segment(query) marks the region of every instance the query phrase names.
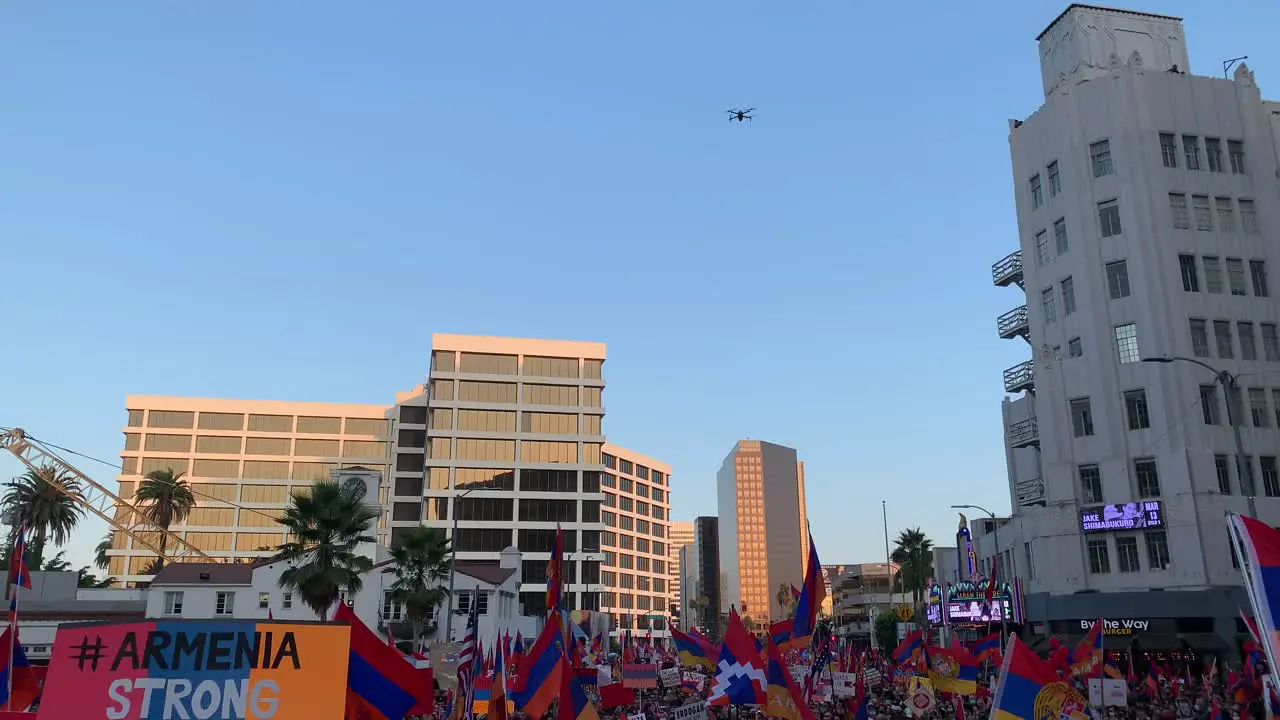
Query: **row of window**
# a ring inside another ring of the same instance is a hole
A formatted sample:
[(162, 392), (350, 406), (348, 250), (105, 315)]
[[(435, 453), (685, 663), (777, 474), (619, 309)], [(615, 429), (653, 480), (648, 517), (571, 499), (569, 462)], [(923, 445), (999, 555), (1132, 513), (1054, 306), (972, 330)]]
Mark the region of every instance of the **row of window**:
[(605, 571), (602, 576), (602, 584), (609, 588), (616, 588), (626, 590), (636, 590), (661, 593), (667, 592), (667, 578), (653, 577), (645, 575), (633, 575), (629, 573), (616, 573), (612, 571)]
[[(247, 428), (251, 432), (293, 433), (304, 434), (339, 434), (385, 436), (387, 431), (386, 419), (256, 414), (249, 414)], [(200, 412), (189, 411), (129, 409), (127, 423), (128, 427), (143, 427), (173, 429), (192, 429), (230, 431), (242, 431), (246, 429), (246, 415), (242, 413)]]
[[(340, 468), (357, 467), (382, 470), (385, 456), (378, 456), (370, 461), (339, 463), (288, 461), (251, 460), (168, 457), (121, 457), (122, 473), (128, 475), (145, 475), (158, 470), (171, 470), (175, 473), (201, 478), (263, 480), (294, 480), (311, 482), (330, 479), (330, 472)], [(206, 494), (205, 488), (212, 483), (199, 482), (200, 494)]]
[[(1254, 200), (1241, 198), (1237, 201), (1230, 197), (1216, 196), (1211, 199), (1208, 195), (1191, 195), (1191, 203), (1189, 207), (1187, 194), (1182, 193), (1169, 193), (1169, 198), (1173, 227), (1177, 229), (1191, 229), (1194, 221), (1194, 230), (1212, 232), (1216, 229), (1222, 232), (1242, 232), (1248, 234), (1258, 234), (1260, 229)], [(1237, 202), (1239, 214), (1239, 223), (1237, 219)]]
[(604, 546), (642, 553), (646, 553), (665, 557), (667, 553), (667, 547), (665, 543), (657, 540), (651, 540), (626, 534), (620, 534), (610, 530), (606, 530), (601, 537)]
[[(646, 595), (606, 591), (602, 601), (605, 607), (620, 609), (653, 610), (666, 611), (669, 599), (666, 595), (653, 597)], [(656, 630), (663, 629), (656, 625), (652, 628)], [(654, 618), (656, 622), (660, 618)]]
[[(515, 542), (513, 542), (513, 530), (509, 528), (459, 528), (458, 533), (458, 540), (455, 547), (458, 552), (486, 552), (499, 553), (509, 547), (514, 546), (526, 553), (535, 552), (550, 552), (556, 533), (556, 529), (530, 529), (524, 528), (515, 530)], [(600, 530), (583, 530), (576, 532), (566, 529), (563, 533), (564, 551), (568, 553), (578, 552), (578, 534), (581, 533), (583, 552), (596, 552), (600, 547)], [(400, 544), (398, 537), (400, 533), (414, 528), (392, 528), (391, 546), (396, 546)]]
[[(1153, 570), (1163, 570), (1170, 566), (1170, 558), (1166, 532), (1162, 530), (1148, 530), (1143, 533), (1148, 569)], [(1114, 538), (1116, 547), (1117, 567), (1120, 573), (1138, 572), (1142, 570), (1137, 535), (1119, 535)], [(1109, 542), (1108, 537), (1087, 539), (1087, 554), (1090, 574), (1108, 574), (1112, 572)]]
[(667, 492), (661, 488), (647, 485), (623, 476), (617, 476), (605, 472), (602, 479), (603, 486), (610, 488), (616, 488), (624, 493), (650, 498), (658, 502), (665, 502)]
[(639, 479), (653, 482), (658, 485), (666, 484), (666, 478), (663, 473), (625, 459), (621, 459), (607, 453), (602, 456), (606, 467), (612, 470), (617, 470), (624, 474), (631, 475)]
[[(524, 468), (519, 471), (519, 490), (525, 492), (598, 493), (600, 489), (599, 473), (584, 470), (581, 474), (581, 490), (579, 490), (578, 472), (573, 470), (561, 470)], [(452, 490), (472, 489), (491, 491), (512, 492), (517, 489), (516, 471), (511, 469), (458, 467), (453, 469)], [(395, 478), (394, 495), (400, 497), (423, 497), (424, 476), (420, 475)], [(426, 490), (450, 490), (450, 469), (446, 467), (426, 468)], [(420, 463), (402, 463), (403, 458), (421, 457), (410, 455), (402, 455), (398, 458), (397, 472), (414, 472), (423, 473)]]
[[(1211, 348), (1218, 358), (1226, 359), (1259, 360), (1259, 334), (1261, 338), (1262, 356), (1269, 361), (1280, 361), (1280, 330), (1275, 323), (1260, 323), (1255, 327), (1254, 323), (1241, 321), (1233, 323), (1229, 320), (1190, 318), (1189, 325), (1193, 354), (1197, 357), (1211, 357)], [(1213, 329), (1213, 341), (1211, 346), (1209, 332), (1210, 322)]]
[[(1175, 169), (1179, 167), (1179, 155), (1181, 154), (1186, 169), (1194, 171), (1206, 169), (1210, 172), (1223, 173), (1228, 166), (1233, 174), (1246, 174), (1245, 154), (1243, 140), (1226, 139), (1227, 158), (1228, 164), (1224, 165), (1222, 138), (1204, 137), (1202, 155), (1201, 137), (1193, 135), (1182, 135), (1182, 149), (1180, 154), (1177, 137), (1174, 133), (1161, 132), (1158, 137), (1164, 167)], [(1089, 144), (1090, 169), (1093, 177), (1098, 178), (1114, 174), (1115, 168), (1108, 138)], [(1045, 167), (1049, 197), (1054, 197), (1062, 192), (1062, 184), (1058, 161), (1054, 160)], [(1037, 173), (1028, 180), (1028, 188), (1033, 209), (1038, 209), (1044, 205), (1045, 197), (1041, 174)]]
[[(1182, 157), (1185, 169), (1195, 171), (1206, 169), (1210, 172), (1222, 173), (1226, 170), (1223, 161), (1223, 143), (1221, 138), (1205, 136), (1203, 140), (1203, 157), (1201, 153), (1201, 137), (1183, 134), (1181, 138), (1182, 142)], [(1167, 168), (1175, 169), (1179, 168), (1179, 156), (1178, 139), (1175, 133), (1160, 132), (1159, 137), (1163, 165)], [(1240, 140), (1227, 139), (1226, 143), (1231, 174), (1246, 174), (1244, 143)], [(1201, 162), (1202, 156), (1206, 162)]]
[[(455, 430), (502, 433), (515, 433), (518, 427), (521, 433), (575, 435), (600, 435), (602, 416), (593, 414), (557, 413), (505, 410), (459, 409), (455, 412), (453, 408), (431, 408), (426, 425), (432, 430)], [(402, 428), (398, 432), (398, 444), (402, 447), (425, 447), (426, 429)]]
[(609, 527), (630, 532), (661, 538), (665, 537), (666, 531), (666, 525), (641, 519), (634, 519), (628, 516), (607, 511), (603, 513), (603, 522)]
[(1265, 260), (1248, 260), (1246, 269), (1246, 261), (1240, 258), (1224, 258), (1206, 255), (1199, 258), (1191, 254), (1179, 254), (1180, 270), (1184, 292), (1201, 292), (1201, 266), (1203, 267), (1204, 291), (1211, 294), (1223, 294), (1228, 291), (1232, 296), (1248, 296), (1252, 287), (1252, 294), (1257, 297), (1269, 297), (1269, 286)]
[(624, 512), (633, 512), (638, 515), (652, 517), (659, 520), (666, 519), (666, 511), (664, 507), (633, 499), (626, 496), (620, 496), (605, 492), (605, 506), (614, 507)]
[(1280, 389), (1270, 389), (1254, 387), (1248, 388), (1232, 387), (1228, 395), (1225, 415), (1218, 384), (1200, 386), (1199, 398), (1204, 422), (1208, 425), (1220, 425), (1226, 423), (1243, 427), (1248, 426), (1259, 428), (1280, 427)]
[[(605, 567), (620, 567), (627, 570), (633, 570), (639, 572), (648, 572), (659, 575), (665, 575), (667, 571), (667, 561), (660, 559), (654, 559), (642, 556), (623, 555), (617, 556), (613, 550), (605, 550), (606, 559), (604, 563)], [(629, 562), (625, 565), (621, 565), (620, 562), (613, 562), (616, 557), (628, 558)], [(672, 577), (672, 581), (677, 587), (679, 582), (678, 577)], [(607, 585), (607, 578), (613, 573), (605, 572)]]
[(207, 435), (169, 434), (147, 433), (144, 439), (140, 433), (125, 433), (125, 451), (148, 451), (188, 453), (194, 452), (199, 454), (248, 455), (302, 457), (337, 457), (380, 458), (386, 455), (386, 445), (384, 441), (358, 440), (318, 439), (278, 437)]
[(484, 403), (565, 406), (601, 407), (602, 388), (596, 387), (580, 387), (573, 385), (544, 385), (538, 384), (459, 380), (434, 379), (431, 385), (431, 397), (433, 401), (454, 401)]
[[(185, 603), (185, 591), (165, 591), (163, 597), (163, 606), (162, 611), (165, 616), (178, 617), (182, 616)], [(232, 617), (235, 612), (235, 599), (236, 593), (232, 591), (218, 591), (215, 595), (214, 616)], [(270, 609), (270, 593), (261, 591), (258, 595), (258, 609)], [(289, 609), (293, 608), (293, 592), (283, 592), (281, 599), (281, 609)]]
[[(450, 459), (512, 462), (517, 456), (517, 441), (503, 439), (433, 437), (429, 439), (425, 455), (429, 459), (445, 460)], [(579, 443), (535, 440), (519, 440), (519, 457), (522, 462), (531, 462), (600, 465), (601, 443), (582, 443), (579, 453)], [(415, 453), (401, 453), (397, 458), (397, 465), (407, 456), (423, 457)], [(405, 459), (406, 464), (419, 461)]]

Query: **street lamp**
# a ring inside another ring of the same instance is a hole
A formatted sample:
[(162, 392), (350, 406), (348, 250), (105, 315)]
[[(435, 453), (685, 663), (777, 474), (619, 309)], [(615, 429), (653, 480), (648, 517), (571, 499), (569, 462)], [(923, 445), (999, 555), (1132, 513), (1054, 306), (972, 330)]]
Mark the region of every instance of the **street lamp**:
[(450, 550), (450, 574), (447, 601), (449, 611), (446, 617), (445, 642), (452, 642), (453, 601), (455, 585), (459, 514), (456, 501), (463, 499), (472, 492), (479, 490), (501, 489), (497, 485), (481, 484), (469, 488), (458, 494), (454, 495), (454, 503), (451, 509), (452, 519), (452, 524)]
[(1233, 414), (1233, 390), (1239, 390), (1238, 377), (1227, 371), (1218, 369), (1198, 359), (1181, 356), (1141, 358), (1141, 362), (1167, 364), (1179, 361), (1196, 364), (1208, 370), (1214, 374), (1216, 382), (1223, 388), (1227, 421), (1232, 428), (1237, 456), (1237, 468), (1241, 469), (1242, 491), (1246, 496), (1248, 507), (1248, 514), (1252, 517), (1257, 517), (1255, 500), (1256, 488), (1254, 481), (1252, 462), (1247, 460), (1244, 450), (1240, 426)]
[[(1000, 551), (1000, 547), (998, 537), (998, 529), (999, 521), (995, 513), (983, 507), (970, 504), (964, 504), (960, 505), (952, 505), (951, 509), (959, 509), (976, 510), (987, 514), (993, 522), (993, 528), (992, 533), (995, 546), (995, 553), (998, 558)], [(1007, 607), (1002, 606), (1000, 610), (1001, 630), (1001, 647), (1003, 647), (1007, 633)], [(946, 598), (944, 589), (944, 594), (942, 612), (946, 613)], [(991, 577), (988, 582), (995, 583), (995, 577)], [(958, 547), (957, 551), (964, 551)]]

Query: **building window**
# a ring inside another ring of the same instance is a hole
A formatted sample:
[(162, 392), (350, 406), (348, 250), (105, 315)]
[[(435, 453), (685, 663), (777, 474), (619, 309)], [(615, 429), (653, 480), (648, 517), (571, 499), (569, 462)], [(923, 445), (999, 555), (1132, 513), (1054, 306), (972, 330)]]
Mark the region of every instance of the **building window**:
[(382, 620), (389, 622), (398, 622), (404, 619), (404, 608), (402, 604), (394, 602), (392, 591), (388, 590), (383, 592), (383, 600), (381, 612)]
[(1224, 359), (1234, 359), (1231, 325), (1230, 321), (1216, 320), (1213, 322), (1214, 328), (1215, 342), (1218, 357)]
[(1249, 234), (1259, 234), (1259, 224), (1257, 218), (1254, 201), (1246, 199), (1240, 199), (1238, 202), (1239, 207), (1242, 231)]
[(1117, 200), (1109, 200), (1097, 204), (1102, 237), (1109, 237), (1121, 234), (1121, 225), (1119, 209)]
[(292, 609), (293, 605), (293, 594), (290, 592), (286, 592), (282, 594), (282, 609)]
[(1265, 389), (1259, 388), (1250, 388), (1247, 392), (1250, 408), (1250, 414), (1253, 427), (1263, 428), (1270, 427), (1270, 416), (1267, 397)]
[(1118, 359), (1121, 364), (1137, 362), (1141, 359), (1136, 328), (1136, 324), (1130, 323), (1114, 327), (1114, 333)]
[(1134, 460), (1134, 470), (1137, 483), (1137, 493), (1139, 498), (1154, 498), (1160, 496), (1160, 486), (1156, 462), (1154, 458), (1143, 458)]
[(1200, 402), (1202, 410), (1202, 416), (1206, 425), (1217, 425), (1221, 424), (1221, 417), (1218, 402), (1216, 385), (1202, 385), (1200, 388)]
[(1199, 357), (1210, 357), (1210, 350), (1207, 328), (1207, 321), (1202, 319), (1190, 319), (1189, 324), (1194, 356)]
[(1039, 209), (1043, 204), (1043, 194), (1040, 175), (1038, 174), (1030, 178), (1030, 190), (1033, 209)]
[(1277, 464), (1277, 458), (1274, 456), (1260, 456), (1261, 477), (1263, 482), (1265, 496), (1274, 497), (1280, 496), (1280, 468)]
[(1253, 288), (1253, 294), (1258, 297), (1269, 297), (1269, 291), (1265, 263), (1263, 260), (1250, 260), (1249, 265), (1250, 275)]
[(217, 592), (215, 598), (215, 609), (214, 614), (217, 616), (230, 616), (234, 614), (234, 604), (235, 596), (234, 592)]
[(1140, 389), (1124, 392), (1124, 398), (1129, 430), (1135, 430), (1146, 429), (1150, 428), (1150, 421), (1148, 404), (1145, 391)]
[(1169, 200), (1173, 226), (1175, 229), (1190, 229), (1190, 224), (1189, 210), (1185, 194), (1177, 193), (1169, 193)]
[(259, 609), (268, 609), (269, 605), (270, 593), (263, 592), (259, 593), (258, 600), (258, 605)]
[(1068, 340), (1067, 346), (1068, 356), (1070, 358), (1078, 358), (1083, 356), (1081, 339), (1077, 337)]
[(1225, 495), (1231, 495), (1230, 467), (1228, 455), (1218, 454), (1214, 456), (1215, 472), (1217, 479), (1219, 492)]
[(1056, 321), (1056, 300), (1053, 288), (1049, 288), (1042, 291), (1042, 305), (1045, 323), (1052, 323)]
[(1228, 282), (1231, 294), (1235, 296), (1247, 296), (1246, 278), (1243, 260), (1236, 258), (1227, 258), (1226, 263)]
[(1209, 172), (1223, 173), (1221, 140), (1218, 138), (1204, 137), (1207, 165)]
[(1212, 212), (1209, 197), (1204, 195), (1192, 195), (1193, 210), (1196, 230), (1201, 231), (1213, 231)]
[(1171, 133), (1160, 133), (1159, 136), (1163, 163), (1165, 167), (1177, 169), (1177, 149), (1175, 136)]
[(1094, 436), (1094, 427), (1092, 417), (1090, 398), (1078, 398), (1070, 401), (1070, 409), (1073, 427), (1073, 433), (1075, 437)]
[(1110, 562), (1107, 541), (1104, 539), (1092, 539), (1087, 542), (1089, 565), (1090, 574), (1106, 574), (1110, 572)]
[(1120, 573), (1128, 573), (1141, 571), (1136, 537), (1128, 536), (1126, 537), (1117, 537), (1116, 541), (1118, 565)]
[(1183, 135), (1182, 139), (1187, 170), (1197, 171), (1201, 169), (1199, 151), (1199, 142), (1197, 136)]
[(1233, 202), (1231, 198), (1223, 197), (1216, 197), (1214, 201), (1220, 231), (1225, 232), (1235, 232), (1236, 228)]
[(1068, 251), (1069, 247), (1067, 232), (1064, 218), (1059, 218), (1054, 224), (1054, 232), (1056, 251), (1057, 255), (1063, 255)]
[(1109, 144), (1109, 140), (1101, 140), (1090, 145), (1090, 153), (1093, 175), (1096, 178), (1112, 174), (1113, 172), (1113, 164)]
[(1222, 294), (1224, 285), (1222, 274), (1222, 267), (1220, 258), (1213, 256), (1203, 256), (1202, 263), (1204, 268), (1206, 292), (1214, 294)]
[(1228, 150), (1231, 167), (1233, 174), (1246, 174), (1245, 158), (1243, 146), (1243, 142), (1239, 140), (1228, 140)]
[(1280, 333), (1277, 332), (1277, 325), (1273, 323), (1264, 323), (1260, 324), (1264, 355), (1266, 361), (1280, 361)]
[(1047, 231), (1040, 231), (1035, 235), (1037, 258), (1037, 265), (1043, 266), (1053, 262), (1053, 255), (1051, 254), (1049, 245)]
[(1076, 310), (1076, 301), (1074, 291), (1073, 279), (1067, 276), (1060, 284), (1061, 293), (1062, 295), (1064, 316), (1073, 314)]
[(1199, 292), (1199, 279), (1195, 256), (1187, 254), (1179, 254), (1179, 261), (1180, 269), (1184, 291), (1189, 292)]
[(1059, 170), (1059, 166), (1057, 161), (1053, 161), (1047, 167), (1047, 171), (1050, 197), (1054, 197), (1061, 192), (1061, 184)]
[(1250, 361), (1257, 360), (1257, 353), (1256, 342), (1253, 323), (1247, 322), (1237, 322), (1237, 331), (1239, 335), (1241, 355), (1241, 359)]
[(164, 603), (163, 608), (163, 613), (167, 616), (181, 616), (183, 611), (184, 592), (180, 591), (165, 591), (163, 598)]
[(1148, 566), (1150, 570), (1166, 569), (1170, 563), (1169, 550), (1165, 530), (1149, 530), (1144, 533), (1148, 559)]
[(1120, 299), (1130, 296), (1130, 288), (1127, 270), (1127, 261), (1122, 260), (1105, 264), (1105, 269), (1110, 299)]
[(1081, 490), (1081, 501), (1085, 504), (1103, 503), (1103, 494), (1099, 467), (1095, 464), (1079, 465), (1078, 472)]

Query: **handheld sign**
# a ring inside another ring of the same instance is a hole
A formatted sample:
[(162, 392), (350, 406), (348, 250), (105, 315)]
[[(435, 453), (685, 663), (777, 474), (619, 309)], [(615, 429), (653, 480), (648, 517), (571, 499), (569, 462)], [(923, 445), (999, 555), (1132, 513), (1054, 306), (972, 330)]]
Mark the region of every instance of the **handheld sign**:
[(350, 626), (256, 621), (175, 621), (128, 623), (84, 623), (58, 627), (41, 705), (41, 714), (55, 718), (104, 718), (108, 720), (144, 720), (154, 718), (192, 718), (203, 720), (341, 720), (344, 712), (350, 639)]

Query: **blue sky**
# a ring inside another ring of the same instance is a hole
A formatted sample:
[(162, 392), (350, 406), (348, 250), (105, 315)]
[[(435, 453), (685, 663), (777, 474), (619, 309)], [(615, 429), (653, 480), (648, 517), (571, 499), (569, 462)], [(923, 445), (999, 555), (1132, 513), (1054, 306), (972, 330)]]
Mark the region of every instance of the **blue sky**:
[[(431, 332), (598, 340), (609, 344), (606, 432), (610, 440), (672, 463), (677, 520), (715, 512), (714, 473), (735, 440), (750, 436), (797, 447), (807, 464), (810, 519), (825, 563), (873, 561), (884, 553), (880, 500), (888, 498), (890, 531), (917, 524), (944, 544), (955, 530), (954, 502), (1008, 509), (999, 409), (1002, 370), (1029, 357), (1025, 345), (997, 339), (994, 318), (1020, 301), (1015, 292), (990, 287), (990, 264), (1017, 247), (1007, 146), (1007, 118), (1030, 115), (1042, 102), (1035, 37), (1066, 5), (1060, 2), (900, 3), (721, 1), (499, 3), (379, 2), (79, 2), (12, 3), (0, 27), (0, 139), (0, 224), (6, 241), (0, 276), (7, 308), (0, 319), (0, 425), (19, 425), (52, 442), (110, 460), (120, 451), (126, 393), (382, 403), (425, 377)], [(1264, 56), (1280, 11), (1262, 4), (1152, 0), (1133, 8), (1185, 17), (1194, 73), (1217, 74), (1222, 59), (1248, 54), (1266, 96), (1280, 96), (1280, 60)], [(71, 555), (86, 562), (99, 527), (89, 524)], [(726, 123), (725, 108), (759, 107), (752, 124)], [(81, 468), (110, 483), (112, 470), (86, 461)], [(0, 476), (19, 473), (15, 459), (3, 457)]]

